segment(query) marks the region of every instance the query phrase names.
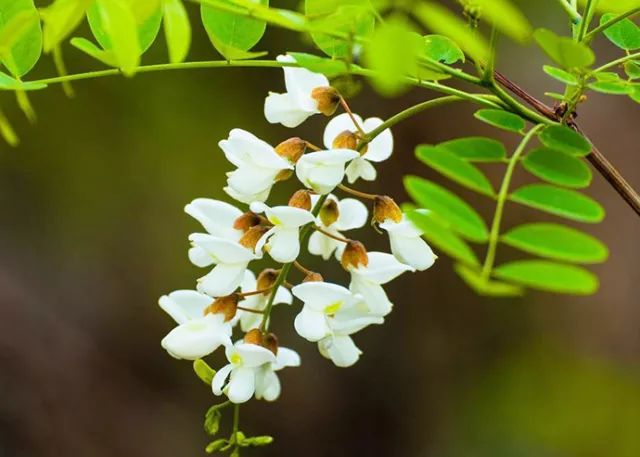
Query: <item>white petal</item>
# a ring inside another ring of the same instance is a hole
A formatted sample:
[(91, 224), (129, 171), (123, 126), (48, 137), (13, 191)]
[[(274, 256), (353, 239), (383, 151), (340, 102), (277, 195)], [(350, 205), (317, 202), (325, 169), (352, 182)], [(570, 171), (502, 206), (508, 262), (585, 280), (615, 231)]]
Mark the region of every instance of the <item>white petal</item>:
[(349, 336), (338, 336), (336, 337), (328, 338), (324, 339), (318, 343), (319, 350), (323, 356), (332, 360), (335, 365), (339, 367), (348, 367), (353, 365), (358, 361), (360, 356), (362, 353)]
[(215, 263), (243, 263), (255, 259), (255, 255), (251, 251), (240, 244), (226, 239), (204, 234), (199, 234), (191, 234), (189, 238), (194, 245), (203, 249), (215, 259)]
[(163, 296), (159, 300), (160, 307), (172, 317), (177, 323), (181, 324), (189, 320), (203, 317), (205, 308), (209, 306), (213, 301), (211, 297), (193, 290), (179, 290)]
[(255, 166), (274, 170), (289, 169), (293, 168), (291, 164), (285, 159), (276, 153), (274, 148), (270, 145), (249, 132), (241, 129), (233, 129), (230, 133), (228, 140), (222, 140), (219, 144), (227, 157), (236, 167)]
[(218, 396), (221, 395), (226, 381), (233, 368), (233, 365), (227, 364), (216, 372), (213, 378), (212, 383), (212, 390), (214, 394)]
[(234, 292), (239, 286), (242, 281), (245, 269), (247, 268), (247, 263), (242, 264), (220, 264), (215, 267), (206, 275), (198, 280), (198, 290), (203, 292), (213, 297), (219, 297), (226, 296)]
[(340, 231), (350, 230), (363, 227), (366, 223), (368, 218), (368, 211), (366, 206), (359, 200), (351, 198), (345, 198), (338, 203), (339, 215), (338, 219), (333, 226)]
[(331, 238), (317, 231), (314, 231), (309, 238), (308, 248), (309, 252), (314, 255), (318, 255), (322, 256), (324, 260), (328, 260), (336, 249), (339, 243), (338, 241)]
[(327, 323), (324, 313), (312, 310), (305, 306), (295, 319), (294, 324), (296, 331), (300, 336), (312, 342), (318, 341), (331, 333)]
[(294, 261), (298, 256), (300, 251), (299, 234), (299, 230), (296, 228), (290, 229), (285, 229), (275, 230), (267, 243), (269, 255), (276, 261), (280, 263), (289, 263)]
[[(363, 156), (366, 160), (374, 162), (380, 162), (386, 160), (391, 156), (393, 149), (393, 137), (390, 130), (386, 129), (370, 142), (367, 146), (367, 151)], [(382, 124), (382, 120), (378, 118), (371, 118), (364, 121), (364, 125), (363, 127), (366, 132), (370, 132)]]
[(353, 334), (358, 332), (370, 325), (384, 323), (384, 318), (380, 316), (366, 316), (347, 320), (342, 320), (334, 319), (331, 324), (331, 327), (334, 334), (344, 336)]
[(229, 186), (225, 186), (223, 189), (229, 196), (235, 200), (243, 203), (250, 204), (253, 202), (263, 202), (268, 199), (271, 188), (269, 188), (262, 192), (257, 194), (245, 194), (241, 193), (234, 189)]
[(406, 219), (404, 215), (402, 221), (398, 223), (393, 221), (394, 220), (388, 219), (380, 224), (380, 229), (381, 228), (387, 231), (391, 234), (397, 235), (405, 237), (419, 237), (424, 233), (419, 229), (410, 221)]
[[(288, 67), (284, 67), (285, 81), (287, 92), (297, 99), (299, 105), (310, 111), (316, 109), (317, 103), (311, 97), (311, 93), (315, 88), (322, 87), (327, 87), (330, 85), (328, 79), (322, 74), (312, 72), (304, 68)], [(278, 56), (277, 59), (280, 62), (295, 62), (295, 59), (290, 56)]]
[(237, 404), (246, 402), (253, 396), (255, 389), (255, 373), (253, 368), (240, 367), (232, 370), (229, 383), (226, 390), (226, 393), (230, 401)]
[(350, 285), (350, 289), (354, 293), (360, 294), (363, 298), (367, 307), (372, 314), (376, 316), (385, 316), (391, 312), (393, 305), (389, 300), (382, 286), (353, 275)]
[(180, 359), (193, 360), (204, 357), (214, 351), (220, 346), (224, 344), (230, 344), (229, 334), (231, 329), (229, 325), (225, 325), (221, 323), (218, 317), (209, 314), (208, 316), (192, 320), (180, 325), (172, 330), (161, 342), (162, 347), (166, 349), (169, 354), (176, 358)]
[(314, 215), (309, 211), (299, 208), (287, 206), (276, 206), (271, 208), (266, 208), (265, 212), (270, 222), (271, 222), (275, 225), (280, 225), (292, 228), (297, 228), (301, 226), (314, 221)]
[(235, 346), (235, 349), (242, 359), (242, 366), (247, 367), (257, 367), (262, 365), (265, 363), (271, 363), (276, 361), (276, 357), (270, 350), (258, 345), (247, 343), (240, 343)]
[(354, 183), (357, 179), (361, 178), (368, 181), (373, 181), (376, 179), (377, 173), (373, 165), (362, 157), (360, 157), (353, 160), (347, 167), (345, 172), (349, 183)]
[(402, 263), (407, 264), (420, 271), (424, 271), (434, 264), (436, 257), (431, 249), (425, 241), (419, 237), (407, 237), (395, 235), (391, 233), (389, 234), (390, 240), (391, 250), (394, 256)]
[(346, 149), (333, 149), (335, 150), (313, 152), (305, 155), (298, 161), (296, 168), (296, 174), (299, 180), (306, 186), (311, 188), (317, 192), (323, 194), (331, 192), (342, 180), (344, 176), (344, 164), (348, 161), (358, 156), (357, 152)]
[(285, 367), (297, 367), (301, 365), (301, 360), (299, 354), (295, 351), (285, 347), (279, 347), (277, 356), (276, 357), (276, 361), (273, 365), (274, 370), (279, 370)]
[(396, 278), (401, 274), (407, 271), (414, 271), (413, 267), (404, 264), (400, 262), (391, 254), (380, 252), (369, 252), (368, 257), (369, 261), (367, 266), (358, 268), (354, 273), (376, 284), (385, 284)]
[(291, 294), (287, 288), (280, 286), (282, 287), (279, 287), (274, 298), (274, 304), (288, 304), (288, 305), (292, 304), (293, 298)]
[(348, 289), (340, 285), (324, 282), (305, 282), (292, 288), (292, 294), (302, 301), (313, 310), (322, 311), (328, 306), (335, 307), (335, 303), (350, 304), (353, 300), (353, 295)]
[[(327, 149), (333, 149), (333, 141), (337, 136), (345, 131), (356, 132), (357, 130), (348, 113), (344, 113), (334, 117), (328, 122), (324, 132), (323, 139), (324, 144)], [(362, 118), (356, 114), (353, 115), (359, 123), (359, 125), (362, 125)]]
[(207, 267), (215, 263), (216, 259), (210, 254), (206, 251), (200, 247), (195, 246), (188, 249), (188, 257), (191, 262), (195, 265), (202, 268)]
[(259, 370), (256, 376), (256, 386), (255, 393), (256, 399), (263, 399), (267, 401), (275, 401), (279, 396), (281, 392), (281, 387), (279, 379), (276, 373), (270, 368), (264, 368)]
[(297, 100), (294, 96), (288, 93), (281, 94), (275, 93), (271, 93), (265, 98), (264, 110), (264, 114), (267, 121), (272, 124), (279, 123), (289, 128), (294, 128), (300, 125), (310, 116), (315, 113), (303, 109), (298, 105)]
[(185, 206), (185, 212), (200, 222), (207, 232), (212, 235), (233, 240), (234, 241), (238, 240), (242, 235), (242, 231), (233, 228), (235, 220), (242, 215), (242, 212), (234, 206), (228, 203), (216, 200), (204, 198), (198, 198)]

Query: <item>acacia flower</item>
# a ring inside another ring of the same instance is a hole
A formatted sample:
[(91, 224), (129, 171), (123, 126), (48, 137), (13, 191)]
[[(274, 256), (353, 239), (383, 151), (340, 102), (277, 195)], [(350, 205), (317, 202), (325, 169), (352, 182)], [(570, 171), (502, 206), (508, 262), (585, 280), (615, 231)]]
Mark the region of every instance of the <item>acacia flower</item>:
[(189, 252), (189, 258), (196, 266), (205, 267), (215, 264), (216, 266), (206, 275), (198, 279), (198, 290), (214, 297), (226, 296), (235, 291), (240, 284), (250, 261), (259, 257), (251, 250), (236, 242), (206, 234), (194, 233), (189, 238), (193, 245)]
[(298, 162), (296, 168), (296, 174), (299, 180), (307, 187), (320, 194), (328, 194), (343, 180), (345, 172), (345, 164), (359, 156), (357, 152), (349, 149), (332, 149), (330, 150), (314, 152), (303, 155)]
[(263, 399), (267, 401), (275, 401), (279, 396), (281, 392), (281, 385), (278, 376), (276, 372), (286, 367), (298, 367), (301, 363), (300, 356), (293, 350), (283, 347), (279, 347), (277, 353), (275, 362), (264, 364), (256, 370), (256, 375), (255, 396), (257, 400)]
[[(333, 114), (340, 100), (338, 92), (330, 86), (329, 81), (324, 75), (312, 72), (304, 68), (290, 67), (284, 67), (286, 92), (281, 94), (277, 93), (270, 93), (265, 100), (264, 111), (265, 117), (269, 123), (279, 123), (290, 128), (296, 127), (313, 114), (322, 113), (328, 115)], [(289, 63), (295, 63), (293, 56), (281, 55), (276, 58), (278, 62)]]
[(434, 264), (437, 257), (427, 243), (421, 237), (423, 232), (419, 229), (409, 220), (403, 215), (399, 223), (389, 218), (378, 226), (387, 232), (389, 236), (391, 251), (397, 260), (414, 268), (419, 271), (423, 271), (429, 268)]
[[(250, 312), (239, 309), (236, 315), (239, 320), (242, 331), (246, 332), (259, 327), (263, 316), (260, 313)], [(240, 307), (259, 311), (263, 311), (266, 307), (271, 291), (247, 296), (244, 300), (239, 303)], [(262, 289), (255, 276), (250, 270), (246, 270), (241, 285), (241, 292), (250, 292)], [(273, 304), (292, 304), (292, 295), (285, 287), (280, 286), (276, 292)]]
[(207, 295), (191, 290), (179, 290), (163, 296), (159, 300), (159, 306), (179, 324), (165, 336), (161, 342), (162, 347), (172, 356), (179, 359), (194, 360), (205, 356), (213, 352), (221, 345), (231, 344), (230, 338), (232, 331), (231, 323), (225, 321), (225, 317), (222, 313), (205, 314), (205, 310), (212, 303), (212, 299)]
[(251, 205), (251, 210), (255, 213), (265, 213), (268, 220), (273, 225), (260, 239), (256, 245), (256, 253), (261, 253), (264, 247), (272, 258), (278, 262), (283, 263), (288, 263), (294, 261), (298, 256), (300, 251), (299, 232), (300, 227), (313, 221), (314, 217), (312, 213), (304, 209), (287, 206), (282, 206), (270, 207), (263, 203), (255, 202)]
[[(382, 162), (391, 156), (393, 149), (393, 137), (390, 130), (386, 129), (364, 146), (360, 156), (351, 161), (346, 170), (346, 175), (350, 184), (361, 178), (368, 181), (376, 180), (377, 172), (371, 162)], [(330, 120), (325, 129), (323, 140), (325, 145), (329, 149), (346, 147), (350, 149), (355, 149), (360, 137), (357, 129), (348, 113), (343, 113)], [(357, 114), (353, 114), (354, 118), (367, 134), (381, 125), (383, 121), (378, 118), (370, 118), (363, 121)]]
[(231, 197), (244, 203), (250, 203), (254, 201), (265, 201), (279, 174), (285, 170), (293, 170), (293, 164), (276, 152), (275, 148), (246, 131), (241, 129), (233, 129), (230, 133), (228, 139), (220, 141), (219, 145), (228, 160), (238, 168), (231, 172), (227, 173), (228, 178), (227, 185), (224, 189)]
[(229, 363), (217, 371), (212, 381), (212, 390), (215, 395), (220, 396), (224, 392), (232, 403), (243, 403), (249, 400), (254, 394), (256, 387), (256, 370), (264, 364), (276, 362), (276, 357), (273, 352), (259, 345), (239, 341), (234, 345), (230, 345), (226, 346), (225, 353)]
[(389, 300), (382, 286), (394, 279), (404, 272), (409, 271), (414, 271), (414, 267), (399, 262), (393, 255), (381, 252), (369, 252), (367, 265), (360, 265), (356, 268), (350, 268), (351, 280), (349, 288), (353, 293), (362, 295), (367, 307), (373, 315), (384, 316), (388, 314), (391, 310), (393, 305)]
[[(346, 198), (339, 200), (333, 195), (329, 195), (319, 215), (316, 219), (316, 224), (321, 227), (326, 231), (337, 237), (341, 237), (341, 232), (356, 229), (362, 227), (366, 224), (368, 213), (367, 207), (361, 201), (351, 198)], [(341, 256), (342, 250), (345, 248), (343, 243), (318, 231), (314, 231), (311, 235), (309, 239), (308, 249), (311, 254), (322, 256), (324, 260), (328, 260), (335, 251), (337, 257)], [(312, 208), (316, 204), (319, 198), (317, 195), (311, 196), (312, 204)], [(323, 211), (336, 213), (323, 218)]]

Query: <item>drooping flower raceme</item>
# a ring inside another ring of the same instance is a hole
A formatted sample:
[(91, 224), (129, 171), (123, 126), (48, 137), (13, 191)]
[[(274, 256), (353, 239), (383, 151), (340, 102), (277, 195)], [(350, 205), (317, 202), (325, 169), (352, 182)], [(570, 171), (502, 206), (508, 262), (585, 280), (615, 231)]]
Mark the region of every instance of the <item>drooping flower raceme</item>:
[[(241, 308), (236, 315), (240, 322), (240, 326), (243, 332), (247, 332), (253, 329), (258, 328), (262, 320), (262, 315), (258, 312), (243, 311)], [(270, 296), (270, 290), (263, 293), (247, 296), (244, 300), (240, 302), (240, 307), (258, 311), (264, 311)], [(249, 293), (253, 291), (262, 290), (254, 274), (249, 269), (245, 273), (244, 278), (241, 284), (241, 291)], [(291, 304), (293, 299), (291, 294), (285, 287), (281, 286), (276, 291), (273, 304)]]
[[(350, 162), (346, 170), (346, 175), (350, 184), (361, 178), (368, 181), (376, 180), (377, 172), (371, 162), (381, 162), (388, 159), (391, 155), (393, 150), (393, 137), (390, 129), (386, 129), (363, 147), (360, 156)], [(358, 143), (361, 139), (358, 131), (348, 113), (344, 113), (333, 118), (327, 125), (324, 132), (324, 144), (328, 149), (339, 148), (345, 148), (356, 149)], [(371, 118), (364, 120), (356, 114), (352, 115), (366, 134), (381, 126), (383, 122), (380, 118)]]
[(331, 150), (314, 152), (303, 155), (298, 162), (296, 168), (296, 173), (299, 180), (308, 188), (320, 194), (327, 194), (333, 191), (337, 185), (341, 183), (344, 177), (346, 163), (358, 157), (358, 152), (347, 149), (333, 149)]

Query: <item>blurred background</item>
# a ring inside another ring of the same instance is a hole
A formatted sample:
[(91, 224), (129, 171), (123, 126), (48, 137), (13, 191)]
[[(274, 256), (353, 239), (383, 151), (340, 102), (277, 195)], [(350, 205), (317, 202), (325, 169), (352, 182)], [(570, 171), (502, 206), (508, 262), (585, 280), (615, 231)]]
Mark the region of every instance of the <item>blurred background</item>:
[[(201, 427), (205, 410), (219, 400), (194, 376), (189, 362), (172, 360), (158, 344), (174, 324), (157, 306), (158, 297), (175, 289), (192, 288), (202, 272), (187, 261), (187, 235), (199, 227), (182, 210), (195, 197), (228, 198), (220, 191), (229, 167), (216, 143), (235, 127), (247, 129), (274, 145), (294, 134), (320, 144), (326, 120), (317, 115), (294, 131), (265, 123), (261, 108), (266, 93), (284, 88), (280, 69), (219, 69), (147, 74), (128, 80), (118, 77), (76, 82), (76, 98), (67, 100), (59, 86), (31, 95), (39, 117), (36, 127), (24, 122), (9, 93), (3, 93), (0, 102), (23, 140), (18, 150), (0, 143), (0, 456), (150, 456), (203, 455), (208, 439)], [(396, 306), (385, 325), (369, 328), (355, 337), (364, 354), (357, 366), (340, 370), (319, 355), (316, 346), (296, 337), (291, 325), (298, 305), (276, 308), (274, 327), (282, 343), (302, 353), (303, 366), (282, 372), (283, 394), (276, 404), (253, 401), (242, 407), (241, 427), (248, 435), (271, 434), (277, 439), (270, 447), (244, 451), (244, 455), (317, 457), (322, 456), (385, 455), (463, 457), (635, 457), (640, 455), (640, 312), (638, 290), (640, 279), (640, 220), (598, 175), (588, 192), (605, 205), (608, 215), (603, 224), (586, 228), (611, 246), (610, 261), (594, 268), (603, 283), (598, 294), (584, 299), (534, 292), (521, 299), (487, 299), (476, 296), (457, 278), (445, 256), (429, 271), (401, 277), (387, 288)], [(473, 120), (474, 105), (457, 104), (423, 114), (394, 128), (396, 146), (393, 158), (379, 167), (379, 181), (357, 187), (407, 200), (400, 181), (407, 172), (446, 182), (413, 158), (414, 145), (473, 135), (497, 136), (513, 147), (514, 138)], [(579, 114), (583, 128), (636, 188), (640, 188), (637, 135), (640, 107), (624, 97), (592, 95)], [(537, 49), (512, 46), (504, 40), (498, 69), (537, 95), (560, 88), (540, 70), (545, 59)], [(360, 115), (385, 117), (435, 94), (414, 90), (397, 99), (382, 99), (366, 85), (349, 103)], [(562, 29), (564, 17), (555, 0), (522, 3), (533, 23)], [(275, 52), (310, 49), (301, 36), (271, 28), (257, 48)], [(191, 61), (217, 58), (204, 32), (196, 25)], [(536, 211), (509, 205), (505, 227), (546, 218)], [(65, 52), (72, 73), (101, 67), (70, 47)], [(491, 203), (448, 182), (449, 186), (491, 218)], [(387, 249), (386, 240), (368, 229), (356, 235), (372, 249)], [(167, 61), (161, 38), (144, 59), (145, 63)], [(293, 181), (277, 186), (273, 201), (283, 203), (295, 189)], [(49, 58), (43, 58), (30, 79), (54, 74)], [(346, 276), (308, 257), (330, 279), (346, 282)], [(596, 45), (603, 63), (617, 55), (601, 38)], [(500, 260), (519, 255), (501, 247)], [(222, 362), (218, 353), (209, 363), (218, 367)], [(500, 169), (486, 169), (497, 180)], [(529, 178), (520, 173), (518, 184)]]

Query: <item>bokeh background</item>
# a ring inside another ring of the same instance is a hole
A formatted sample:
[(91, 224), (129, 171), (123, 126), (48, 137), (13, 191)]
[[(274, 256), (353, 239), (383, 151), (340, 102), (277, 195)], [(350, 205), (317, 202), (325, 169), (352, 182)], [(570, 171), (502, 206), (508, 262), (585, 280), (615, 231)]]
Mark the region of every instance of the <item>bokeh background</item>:
[[(148, 74), (129, 80), (117, 77), (75, 83), (76, 98), (66, 99), (59, 86), (31, 95), (40, 119), (34, 127), (24, 122), (8, 92), (0, 100), (23, 140), (18, 150), (0, 143), (0, 456), (201, 456), (208, 441), (202, 427), (204, 411), (218, 400), (194, 375), (188, 362), (173, 361), (158, 344), (174, 323), (156, 306), (158, 296), (176, 289), (193, 287), (195, 278), (204, 273), (187, 262), (187, 235), (199, 227), (182, 210), (195, 197), (226, 198), (221, 190), (229, 166), (216, 144), (234, 127), (244, 128), (274, 144), (294, 134), (320, 144), (325, 120), (316, 116), (294, 132), (267, 124), (262, 115), (263, 96), (284, 86), (280, 69), (225, 69)], [(387, 288), (396, 306), (385, 325), (370, 328), (355, 337), (365, 356), (351, 369), (337, 369), (291, 330), (297, 306), (276, 308), (275, 329), (282, 343), (301, 352), (303, 366), (283, 372), (283, 394), (278, 403), (252, 402), (242, 407), (241, 428), (248, 434), (273, 434), (277, 439), (269, 448), (245, 451), (246, 455), (309, 457), (367, 455), (470, 457), (634, 457), (640, 455), (640, 299), (640, 220), (598, 175), (589, 191), (609, 212), (603, 224), (586, 228), (611, 246), (610, 261), (594, 268), (603, 283), (596, 296), (576, 298), (534, 292), (521, 299), (480, 299), (462, 284), (444, 256), (428, 272), (403, 276)], [(407, 199), (400, 183), (408, 172), (444, 181), (413, 158), (413, 146), (468, 135), (497, 135), (511, 146), (515, 140), (472, 119), (474, 106), (459, 104), (423, 114), (394, 128), (396, 147), (393, 158), (379, 168), (380, 180), (360, 188)], [(583, 128), (638, 189), (640, 185), (637, 138), (640, 108), (624, 97), (593, 95), (579, 113)], [(498, 68), (538, 96), (559, 87), (540, 71), (545, 57), (533, 47), (523, 48), (504, 43)], [(414, 90), (397, 99), (382, 99), (367, 86), (349, 102), (361, 115), (385, 117), (435, 94)], [(521, 2), (535, 24), (562, 28), (563, 15), (555, 0)], [(294, 34), (271, 28), (258, 48), (274, 52), (309, 49), (309, 43)], [(191, 60), (217, 58), (202, 30), (196, 26)], [(510, 204), (505, 226), (546, 218), (537, 212)], [(70, 47), (65, 52), (72, 72), (100, 67)], [(448, 183), (490, 218), (490, 202)], [(161, 38), (143, 60), (147, 63), (166, 60)], [(364, 230), (359, 236), (372, 248), (387, 248), (383, 238)], [(295, 188), (293, 182), (278, 186), (273, 202), (284, 202)], [(54, 74), (51, 62), (44, 57), (31, 78)], [(596, 44), (602, 62), (616, 54), (601, 38)], [(327, 277), (342, 281), (346, 278), (335, 265)], [(501, 260), (519, 255), (502, 248)], [(326, 266), (310, 258), (306, 262), (326, 271)], [(487, 172), (497, 179), (499, 169)]]

